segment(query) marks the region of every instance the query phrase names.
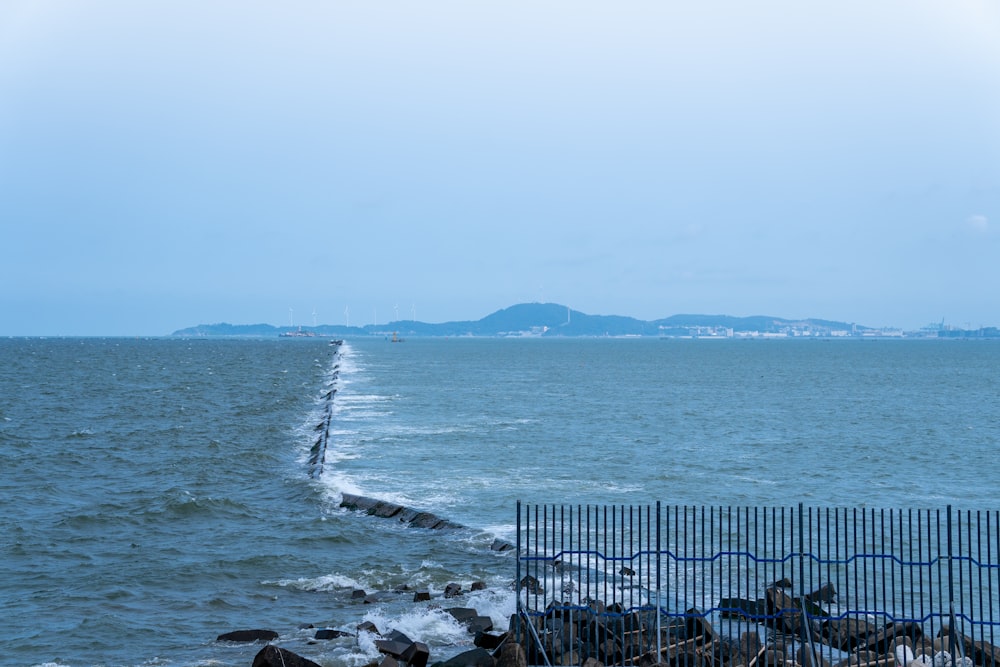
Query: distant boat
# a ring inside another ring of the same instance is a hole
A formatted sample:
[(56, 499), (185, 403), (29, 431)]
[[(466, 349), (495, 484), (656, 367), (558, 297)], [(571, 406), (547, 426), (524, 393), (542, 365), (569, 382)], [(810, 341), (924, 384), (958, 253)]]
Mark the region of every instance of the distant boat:
[(404, 339), (399, 337), (397, 332), (393, 332), (392, 339), (391, 337), (391, 342), (395, 343), (404, 342)]
[(303, 331), (301, 326), (295, 331), (289, 331), (280, 333), (278, 337), (314, 337), (317, 335), (313, 332), (309, 331)]

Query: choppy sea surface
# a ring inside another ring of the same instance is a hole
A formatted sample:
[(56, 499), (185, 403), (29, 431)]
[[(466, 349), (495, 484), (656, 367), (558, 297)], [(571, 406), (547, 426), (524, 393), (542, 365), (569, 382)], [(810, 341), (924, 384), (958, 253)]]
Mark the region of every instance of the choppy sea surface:
[[(420, 603), (397, 597), (367, 605), (351, 597), (354, 590), (379, 591), (406, 585), (440, 595), (446, 584), (485, 581), (488, 587), (461, 599), (505, 628), (513, 607), (514, 557), (489, 549), (494, 539), (515, 540), (516, 503), (717, 505), (999, 509), (1000, 477), (993, 465), (1000, 436), (1000, 341), (909, 341), (569, 339), (411, 339), (397, 345), (381, 338), (350, 339), (337, 349), (323, 339), (85, 339), (0, 339), (0, 657), (22, 665), (249, 665), (260, 646), (217, 642), (216, 635), (233, 630), (265, 627), (280, 633), (277, 643), (324, 665), (361, 666), (379, 657), (369, 636), (314, 642), (311, 625), (351, 631), (364, 619), (430, 644), (433, 661), (468, 648), (472, 638), (433, 601)], [(339, 508), (346, 491), (423, 509), (468, 527), (460, 531), (425, 530)], [(329, 440), (322, 473), (308, 461), (334, 388)]]

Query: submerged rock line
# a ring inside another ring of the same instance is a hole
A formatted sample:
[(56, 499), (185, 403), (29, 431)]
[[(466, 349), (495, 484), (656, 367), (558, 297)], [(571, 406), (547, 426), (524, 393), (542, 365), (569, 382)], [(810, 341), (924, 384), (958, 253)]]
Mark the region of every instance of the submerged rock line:
[(332, 419), (334, 400), (337, 391), (336, 384), (339, 378), (341, 340), (334, 340), (329, 343), (334, 349), (333, 355), (334, 361), (328, 384), (329, 390), (322, 396), (325, 402), (323, 419), (316, 425), (315, 430), (320, 433), (310, 449), (309, 463), (311, 468), (309, 475), (315, 477), (322, 474), (330, 435), (330, 426)]

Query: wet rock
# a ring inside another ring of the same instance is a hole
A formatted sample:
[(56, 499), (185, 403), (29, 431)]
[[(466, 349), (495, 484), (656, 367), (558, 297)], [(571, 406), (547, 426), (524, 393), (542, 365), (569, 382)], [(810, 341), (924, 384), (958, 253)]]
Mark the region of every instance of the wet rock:
[(544, 594), (544, 590), (537, 579), (530, 575), (525, 575), (520, 581), (520, 589), (524, 589), (530, 594), (540, 595)]
[(496, 667), (496, 661), (489, 652), (481, 648), (476, 648), (464, 652), (446, 661), (437, 664), (441, 667)]
[(475, 646), (489, 650), (494, 650), (499, 647), (508, 636), (506, 633), (494, 634), (488, 631), (480, 631), (475, 634), (474, 643)]
[(299, 655), (290, 651), (272, 645), (268, 645), (258, 652), (253, 661), (252, 667), (321, 667), (318, 664)]
[(421, 528), (432, 529), (436, 529), (440, 527), (445, 523), (443, 519), (431, 513), (425, 512), (420, 512), (415, 515), (413, 519), (409, 521), (410, 525)]
[(806, 595), (805, 599), (811, 602), (833, 603), (836, 599), (837, 591), (831, 582), (824, 584), (818, 589)]
[(863, 619), (850, 618), (832, 619), (825, 622), (823, 636), (828, 644), (841, 651), (850, 652), (865, 643), (870, 635), (874, 634), (878, 629), (875, 625)]
[(409, 647), (411, 643), (386, 639), (377, 639), (374, 643), (376, 648), (380, 653), (389, 655), (401, 659), (404, 653)]
[(393, 629), (384, 637), (389, 640), (404, 643), (408, 645), (414, 642), (404, 633), (398, 630)]
[(497, 662), (497, 667), (527, 667), (527, 661), (524, 649), (520, 644), (513, 642), (506, 642), (500, 650)]
[(742, 633), (738, 642), (737, 661), (740, 664), (746, 665), (758, 655), (763, 647), (761, 641), (759, 634), (755, 631), (751, 631)]
[(278, 638), (279, 634), (271, 630), (259, 629), (252, 630), (240, 630), (221, 634), (217, 637), (217, 641), (245, 642), (264, 641), (272, 641)]
[(402, 506), (393, 503), (378, 501), (372, 508), (368, 510), (368, 514), (382, 518), (390, 518), (398, 514), (403, 510)]
[(425, 590), (423, 591), (416, 591), (414, 594), (413, 601), (416, 602), (427, 601), (431, 599), (430, 592)]
[(766, 615), (766, 603), (764, 599), (752, 600), (740, 598), (724, 598), (716, 605), (722, 610), (721, 614), (723, 618), (744, 618), (748, 620), (753, 620), (758, 619)]
[(475, 609), (458, 607), (444, 609), (444, 611), (452, 616), (455, 620), (461, 624), (466, 624), (470, 621), (478, 616), (478, 613)]
[(351, 634), (343, 631), (328, 628), (326, 629), (318, 629), (313, 637), (318, 640), (330, 640), (348, 636), (352, 636)]
[(378, 501), (358, 495), (343, 493), (342, 496), (341, 507), (357, 511), (364, 511), (366, 512), (373, 507)]
[(456, 597), (462, 594), (462, 588), (460, 584), (456, 583), (450, 583), (445, 587), (444, 594), (444, 598), (451, 598)]
[(430, 655), (428, 646), (421, 642), (412, 642), (403, 654), (403, 660), (407, 663), (408, 667), (425, 667)]
[(711, 641), (715, 636), (715, 630), (705, 617), (700, 610), (692, 608), (687, 610), (688, 618), (686, 619), (685, 630), (687, 639), (696, 639), (700, 641)]
[(769, 588), (765, 593), (765, 597), (768, 614), (778, 617), (773, 621), (775, 628), (791, 634), (797, 633), (800, 629), (802, 622), (802, 614), (795, 600), (789, 595), (779, 588)]
[(359, 632), (368, 632), (377, 635), (382, 635), (375, 624), (370, 621), (364, 621), (356, 627)]
[(478, 616), (478, 615), (466, 622), (466, 626), (470, 634), (484, 633), (493, 630), (494, 626), (491, 618), (487, 616)]
[(515, 549), (515, 546), (505, 541), (496, 538), (491, 545), (491, 550), (501, 552), (509, 550)]

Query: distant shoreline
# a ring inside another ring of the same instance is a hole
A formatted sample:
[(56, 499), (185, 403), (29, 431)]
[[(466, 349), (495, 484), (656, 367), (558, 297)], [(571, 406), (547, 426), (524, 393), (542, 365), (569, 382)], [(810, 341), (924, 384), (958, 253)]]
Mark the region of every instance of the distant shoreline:
[(942, 338), (973, 339), (1000, 338), (1000, 328), (984, 327), (972, 330), (950, 327), (943, 323), (927, 326), (913, 332), (893, 327), (878, 328), (851, 323), (812, 318), (796, 320), (769, 316), (736, 317), (724, 315), (681, 314), (651, 321), (622, 316), (591, 315), (575, 311), (563, 304), (517, 304), (475, 321), (462, 321), (433, 324), (410, 320), (355, 326), (340, 325), (278, 326), (267, 324), (236, 325), (227, 323), (203, 324), (172, 332), (173, 337), (260, 337), (317, 338), (382, 337), (402, 339), (424, 337), (557, 338), (581, 337), (590, 338), (749, 339), (857, 339)]

